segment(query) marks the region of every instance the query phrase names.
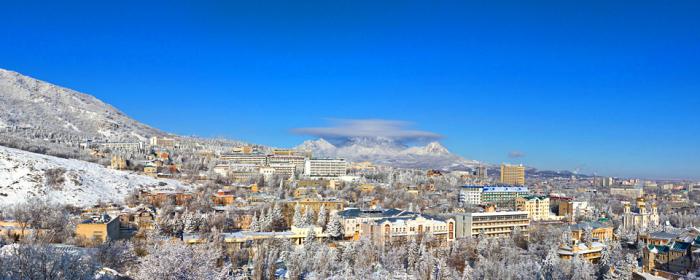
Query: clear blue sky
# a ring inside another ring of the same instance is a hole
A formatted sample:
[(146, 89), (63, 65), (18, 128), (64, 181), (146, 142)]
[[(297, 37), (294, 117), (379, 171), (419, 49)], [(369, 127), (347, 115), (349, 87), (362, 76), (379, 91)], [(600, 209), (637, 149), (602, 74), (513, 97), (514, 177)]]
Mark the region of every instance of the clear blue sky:
[[(454, 152), (466, 157), (493, 163), (519, 162), (545, 169), (565, 169), (609, 175), (668, 178), (700, 178), (700, 1), (445, 1), (367, 1), (269, 2), (248, 6), (228, 3), (262, 1), (170, 2), (144, 4), (139, 1), (114, 1), (113, 5), (71, 1), (65, 3), (18, 1), (0, 6), (0, 66), (97, 96), (138, 120), (172, 133), (223, 136), (275, 146), (294, 146), (309, 137), (289, 133), (294, 128), (326, 125), (329, 118), (402, 120), (416, 123), (412, 128), (444, 135), (443, 143)], [(525, 156), (509, 159), (508, 153), (519, 153)]]

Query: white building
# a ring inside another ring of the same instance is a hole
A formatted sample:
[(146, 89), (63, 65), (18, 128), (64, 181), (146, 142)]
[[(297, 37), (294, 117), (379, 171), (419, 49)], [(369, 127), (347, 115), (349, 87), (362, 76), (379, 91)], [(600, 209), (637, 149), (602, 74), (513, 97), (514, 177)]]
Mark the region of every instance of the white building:
[(624, 206), (623, 223), (623, 228), (626, 230), (645, 231), (655, 226), (659, 226), (659, 216), (655, 202), (651, 204), (651, 209), (647, 209), (646, 203), (643, 198), (637, 198), (637, 208), (633, 210), (629, 202), (623, 202)]
[(483, 187), (477, 186), (465, 186), (460, 190), (459, 197), (459, 202), (460, 202), (466, 205), (477, 205), (481, 204), (481, 196), (483, 191)]
[(220, 156), (220, 160), (226, 161), (230, 163), (247, 164), (254, 164), (259, 166), (263, 166), (267, 164), (267, 156), (263, 154), (223, 154)]
[(345, 176), (347, 172), (347, 162), (343, 159), (307, 159), (305, 162), (304, 175), (312, 177), (338, 177)]

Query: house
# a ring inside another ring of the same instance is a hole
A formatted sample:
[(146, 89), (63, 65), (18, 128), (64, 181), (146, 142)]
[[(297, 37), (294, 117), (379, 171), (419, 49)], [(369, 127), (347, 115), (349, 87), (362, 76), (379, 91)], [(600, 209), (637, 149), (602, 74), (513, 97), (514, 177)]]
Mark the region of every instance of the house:
[(572, 240), (581, 242), (583, 241), (586, 229), (590, 229), (593, 240), (601, 242), (611, 240), (613, 239), (613, 234), (614, 230), (612, 225), (601, 221), (595, 221), (591, 222), (580, 222), (569, 226), (572, 236), (571, 235)]
[(235, 201), (235, 196), (234, 196), (232, 191), (228, 190), (218, 190), (216, 194), (212, 195), (212, 202), (217, 206), (227, 206), (232, 205)]
[(560, 247), (558, 252), (561, 259), (567, 260), (571, 260), (573, 257), (577, 256), (592, 263), (596, 263), (600, 260), (603, 249), (608, 245), (598, 242), (579, 242), (574, 240), (572, 244), (565, 244)]
[(94, 217), (87, 219), (76, 225), (75, 233), (77, 237), (82, 238), (89, 243), (103, 243), (107, 241), (119, 239), (120, 235), (120, 224), (118, 218), (112, 218), (108, 215), (104, 214), (104, 215)]

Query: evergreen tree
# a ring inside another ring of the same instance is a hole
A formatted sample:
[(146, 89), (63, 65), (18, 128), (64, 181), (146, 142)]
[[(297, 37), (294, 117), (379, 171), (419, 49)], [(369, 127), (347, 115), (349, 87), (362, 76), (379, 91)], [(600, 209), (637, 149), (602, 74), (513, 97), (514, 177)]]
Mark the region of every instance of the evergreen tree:
[(304, 226), (310, 226), (314, 225), (316, 221), (315, 216), (313, 209), (308, 206), (305, 209), (303, 221), (304, 221)]
[(303, 217), (302, 215), (300, 203), (299, 205), (298, 203), (295, 205), (293, 218), (292, 223), (294, 227), (303, 227), (304, 225)]
[(325, 205), (322, 205), (319, 210), (317, 221), (317, 223), (316, 224), (324, 229), (327, 227), (327, 213), (325, 207)]
[(344, 229), (343, 224), (339, 215), (335, 214), (333, 214), (329, 223), (326, 230), (329, 236), (334, 239), (339, 239), (343, 237), (344, 235)]
[(249, 230), (254, 232), (258, 232), (261, 230), (260, 223), (258, 218), (257, 213), (255, 213), (251, 221), (249, 228)]

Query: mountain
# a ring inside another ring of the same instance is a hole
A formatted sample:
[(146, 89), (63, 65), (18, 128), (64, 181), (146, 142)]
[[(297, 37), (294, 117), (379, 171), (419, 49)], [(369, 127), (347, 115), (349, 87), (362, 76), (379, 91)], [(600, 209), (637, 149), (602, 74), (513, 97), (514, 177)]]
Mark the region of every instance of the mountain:
[(140, 188), (173, 190), (178, 188), (185, 189), (189, 188), (174, 180), (162, 180), (149, 177), (106, 168), (101, 165), (78, 160), (58, 158), (0, 146), (0, 206), (21, 202), (33, 197), (46, 198), (53, 201), (80, 206), (87, 206), (95, 204), (99, 201), (107, 202), (111, 201), (120, 202), (132, 190)]
[(0, 109), (0, 130), (9, 131), (18, 134), (40, 138), (51, 139), (55, 142), (89, 138), (112, 141), (133, 140), (137, 139), (143, 141), (150, 136), (166, 134), (161, 131), (131, 119), (122, 112), (92, 96), (75, 91), (22, 75), (16, 72), (0, 69)]
[(311, 140), (307, 140), (294, 149), (305, 151), (311, 151), (315, 157), (341, 157), (354, 162), (370, 161), (377, 164), (403, 168), (412, 168), (458, 170), (468, 168), (480, 163), (473, 160), (467, 160), (451, 153), (443, 146), (437, 142), (432, 142), (424, 146), (414, 146), (410, 147), (398, 141), (392, 139), (381, 137), (351, 137), (349, 138), (335, 141), (335, 145), (325, 139)]

